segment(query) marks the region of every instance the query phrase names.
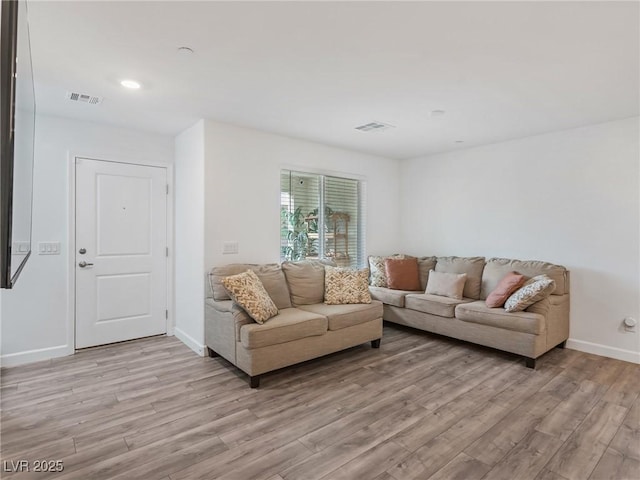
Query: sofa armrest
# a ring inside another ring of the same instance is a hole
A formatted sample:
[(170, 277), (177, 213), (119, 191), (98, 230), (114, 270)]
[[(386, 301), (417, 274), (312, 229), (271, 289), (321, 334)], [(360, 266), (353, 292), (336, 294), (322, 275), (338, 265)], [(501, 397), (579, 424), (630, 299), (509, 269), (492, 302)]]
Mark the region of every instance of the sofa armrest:
[(547, 341), (547, 349), (550, 349), (558, 345), (567, 340), (569, 336), (570, 310), (570, 294), (553, 295), (528, 307), (527, 311), (541, 314), (545, 317)]
[(525, 311), (542, 315), (547, 318), (551, 305), (549, 298), (545, 298), (529, 306)]
[(210, 298), (205, 300), (205, 342), (207, 346), (218, 354), (236, 365), (236, 343), (240, 341), (240, 329), (243, 325), (254, 322), (243, 309), (230, 300), (222, 301), (216, 301)]

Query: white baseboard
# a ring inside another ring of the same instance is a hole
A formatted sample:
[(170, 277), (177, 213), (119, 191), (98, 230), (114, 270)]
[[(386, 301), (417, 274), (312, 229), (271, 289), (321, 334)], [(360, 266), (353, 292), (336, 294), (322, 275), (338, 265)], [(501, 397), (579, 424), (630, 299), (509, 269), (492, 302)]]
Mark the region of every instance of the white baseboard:
[(568, 339), (567, 342), (566, 347), (572, 349), (584, 352), (607, 357), (625, 361), (633, 363), (640, 364), (640, 352), (635, 352), (630, 350), (626, 350), (599, 344), (573, 339)]
[(194, 338), (187, 334), (178, 327), (174, 327), (174, 335), (186, 345), (196, 353), (200, 356), (204, 356), (205, 346), (196, 341)]
[(74, 348), (67, 345), (63, 345), (59, 346), (45, 348), (8, 354), (0, 356), (0, 365), (3, 367), (8, 367), (31, 363), (74, 354)]

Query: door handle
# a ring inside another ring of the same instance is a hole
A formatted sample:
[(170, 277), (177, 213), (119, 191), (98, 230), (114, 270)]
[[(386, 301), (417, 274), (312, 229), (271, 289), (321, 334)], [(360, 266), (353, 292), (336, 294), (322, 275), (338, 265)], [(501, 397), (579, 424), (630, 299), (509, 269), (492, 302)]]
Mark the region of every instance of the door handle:
[(78, 265), (79, 267), (84, 268), (89, 266), (93, 266), (95, 264), (91, 263), (87, 263), (86, 261), (82, 261), (78, 263)]

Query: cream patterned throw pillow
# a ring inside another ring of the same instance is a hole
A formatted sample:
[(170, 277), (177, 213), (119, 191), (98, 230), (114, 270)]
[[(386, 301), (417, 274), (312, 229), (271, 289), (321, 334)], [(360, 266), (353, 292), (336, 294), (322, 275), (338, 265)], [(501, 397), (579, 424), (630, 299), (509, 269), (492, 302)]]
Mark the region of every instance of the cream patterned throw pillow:
[(369, 269), (356, 270), (345, 268), (325, 266), (325, 303), (330, 305), (347, 304), (371, 303), (371, 297), (368, 288)]
[(370, 285), (378, 287), (387, 287), (387, 283), (385, 265), (385, 257), (379, 256), (369, 256), (370, 280)]
[(504, 307), (507, 312), (515, 312), (522, 311), (531, 305), (549, 296), (555, 289), (555, 281), (546, 275), (540, 275), (534, 277), (529, 280), (519, 289), (510, 296), (505, 302)]
[(246, 272), (222, 278), (221, 282), (226, 289), (233, 300), (249, 314), (256, 322), (261, 324), (278, 314), (278, 309), (269, 295), (255, 272), (248, 270)]

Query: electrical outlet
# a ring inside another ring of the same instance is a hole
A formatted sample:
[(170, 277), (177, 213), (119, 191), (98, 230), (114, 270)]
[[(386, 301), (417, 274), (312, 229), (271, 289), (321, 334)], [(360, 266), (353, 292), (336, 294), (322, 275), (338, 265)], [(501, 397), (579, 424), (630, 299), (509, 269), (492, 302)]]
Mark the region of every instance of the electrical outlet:
[(636, 328), (637, 324), (637, 320), (635, 318), (628, 316), (630, 317), (625, 317), (623, 320), (623, 326), (626, 332), (634, 332)]

